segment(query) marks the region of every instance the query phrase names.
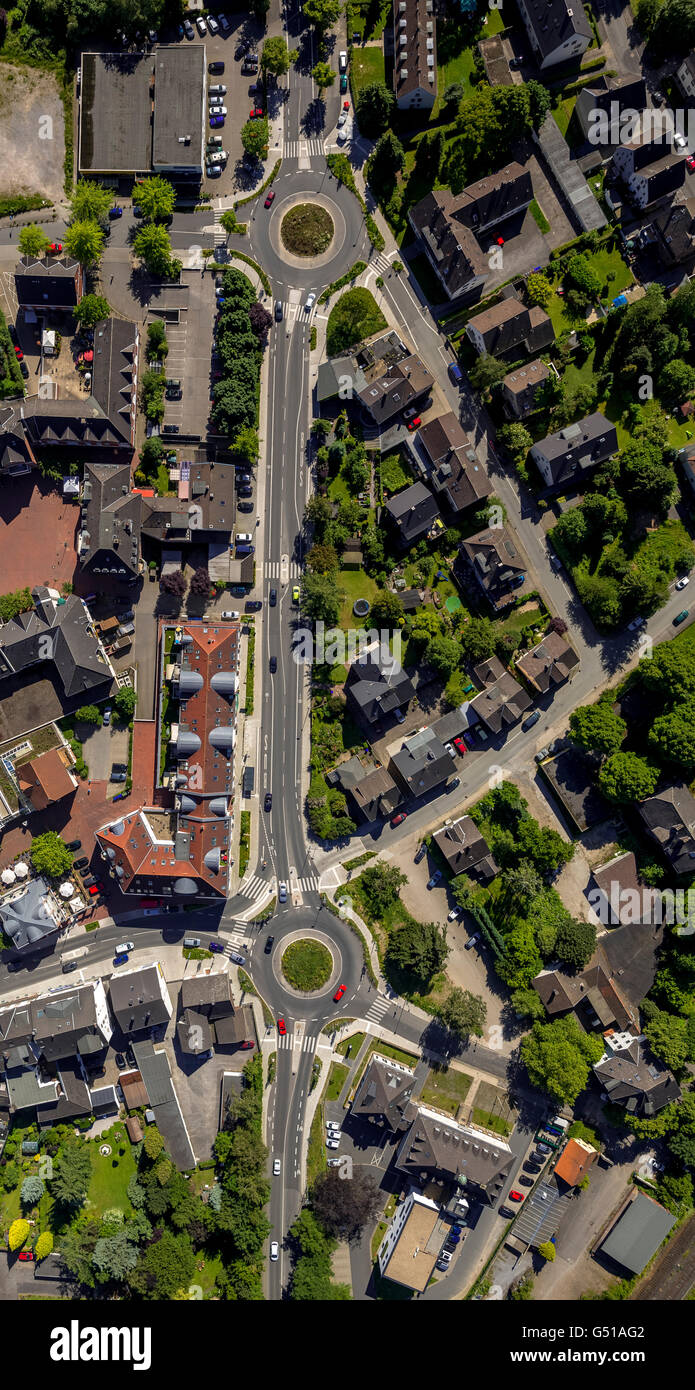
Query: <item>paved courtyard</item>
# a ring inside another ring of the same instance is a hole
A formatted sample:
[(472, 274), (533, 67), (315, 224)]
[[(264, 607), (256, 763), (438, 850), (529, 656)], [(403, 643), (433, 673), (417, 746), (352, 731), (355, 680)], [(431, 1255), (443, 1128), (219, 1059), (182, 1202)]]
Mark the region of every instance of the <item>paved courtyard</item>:
[(3, 483), (3, 503), (0, 518), (0, 591), (5, 592), (44, 583), (59, 589), (64, 582), (72, 582), (76, 565), (75, 539), (80, 513), (74, 502), (65, 502), (53, 483), (33, 472), (14, 479), (5, 479)]

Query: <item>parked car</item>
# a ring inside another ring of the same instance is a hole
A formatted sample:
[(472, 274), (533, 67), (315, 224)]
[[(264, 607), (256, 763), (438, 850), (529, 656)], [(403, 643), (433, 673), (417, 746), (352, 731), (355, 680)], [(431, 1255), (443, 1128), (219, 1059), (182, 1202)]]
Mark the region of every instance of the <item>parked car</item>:
[(463, 373), (458, 363), (454, 362), (449, 364), (448, 371), (450, 378), (455, 385), (460, 385), (463, 380)]
[(535, 754), (535, 761), (539, 764), (544, 761), (544, 759), (550, 756), (550, 749), (547, 745), (541, 749)]
[(432, 889), (440, 881), (442, 877), (442, 873), (441, 869), (437, 869), (433, 874), (429, 880), (427, 884), (427, 889)]
[(80, 848), (82, 843), (80, 839), (76, 839), (67, 843), (67, 849), (72, 852), (76, 852)]
[(453, 907), (448, 914), (447, 919), (449, 921), (457, 920), (461, 916), (462, 910), (459, 906)]
[(421, 417), (417, 414), (414, 418), (409, 421), (407, 427), (410, 432), (415, 431), (422, 424)]
[(468, 750), (464, 740), (461, 736), (453, 739), (453, 745), (460, 755), (465, 755)]
[[(86, 868), (89, 863), (89, 860), (87, 856), (82, 856), (74, 861), (74, 868), (81, 870)], [(80, 844), (80, 841), (74, 843)]]
[(403, 823), (407, 817), (407, 812), (402, 812), (392, 817), (390, 824), (391, 824), (392, 829)]
[(419, 847), (414, 857), (414, 863), (420, 863), (424, 857), (427, 851), (427, 846), (423, 842)]
[(116, 967), (120, 966), (128, 962), (129, 958), (128, 953), (119, 953), (114, 957), (113, 961), (113, 965)]
[(96, 879), (89, 871), (86, 875), (82, 874), (83, 880), (83, 885), (86, 889), (96, 885)]
[(115, 220), (121, 218), (123, 215), (123, 208), (118, 205), (114, 205), (109, 208), (109, 212), (108, 215), (111, 220)]
[(184, 19), (183, 24), (183, 28), (185, 35), (188, 40), (191, 40), (195, 38), (195, 31), (192, 24), (188, 19)]
[(216, 128), (224, 126), (225, 120), (224, 116), (220, 114), (215, 115), (210, 115), (209, 122), (210, 128)]
[(114, 783), (124, 783), (127, 779), (127, 771), (112, 771), (110, 778), (110, 781)]
[(468, 950), (472, 948), (479, 940), (479, 934), (474, 932), (468, 939), (465, 944), (465, 949)]
[(19, 1261), (25, 1262), (29, 1262), (34, 1261), (35, 1257), (33, 1251), (29, 1250), (21, 1250), (18, 1257)]
[(522, 1202), (524, 1199), (524, 1194), (519, 1191), (515, 1189), (511, 1189), (509, 1193), (509, 1198), (513, 1201), (518, 1202)]
[(325, 1143), (327, 1148), (333, 1150), (340, 1148), (340, 1142), (338, 1138), (334, 1137), (332, 1133), (329, 1133), (325, 1139)]
[(553, 1152), (552, 1147), (548, 1144), (542, 1142), (538, 1142), (536, 1148), (536, 1153), (544, 1156), (548, 1156)]
[(534, 1185), (534, 1179), (528, 1176), (522, 1175), (519, 1178), (520, 1184), (530, 1188)]
[(212, 15), (207, 15), (207, 25), (210, 33), (215, 36), (219, 31), (219, 24), (216, 18)]
[(522, 728), (525, 732), (529, 730), (540, 720), (540, 711), (535, 709), (522, 724)]
[(339, 69), (340, 73), (345, 73), (347, 69), (348, 60), (346, 51), (339, 51)]
[(213, 97), (208, 109), (208, 113), (210, 117), (224, 117), (228, 114), (226, 106), (223, 104), (221, 99), (217, 103)]
[(196, 26), (200, 35), (203, 37), (207, 34), (207, 25), (204, 17), (199, 15), (196, 19)]
[(208, 64), (208, 72), (211, 74), (220, 74), (224, 72), (225, 68), (224, 61), (215, 60)]
[(221, 616), (223, 620), (238, 620), (241, 616), (240, 611), (236, 610), (223, 610)]

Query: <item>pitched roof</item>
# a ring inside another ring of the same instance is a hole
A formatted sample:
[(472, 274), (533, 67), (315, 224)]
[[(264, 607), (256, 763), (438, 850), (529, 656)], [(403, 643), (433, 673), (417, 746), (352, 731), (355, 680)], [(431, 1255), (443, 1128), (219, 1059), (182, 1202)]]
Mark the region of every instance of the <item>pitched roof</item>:
[(455, 769), (454, 760), (431, 728), (426, 728), (419, 731), (404, 741), (400, 750), (391, 755), (391, 766), (397, 774), (401, 782), (413, 796), (421, 796), (445, 780)]
[(451, 411), (427, 422), (419, 429), (419, 443), (423, 447), (432, 466), (431, 481), (437, 492), (444, 494), (453, 510), (461, 510), (491, 495), (493, 487), (485, 467), (480, 463), (470, 440), (463, 430), (455, 413)]
[(639, 1006), (651, 987), (656, 974), (658, 953), (664, 928), (636, 923), (602, 935), (597, 944), (596, 950), (584, 970), (573, 974), (560, 966), (544, 970), (531, 982), (551, 1015), (577, 1007), (587, 1001), (605, 1027), (615, 1023), (621, 1030), (638, 1024)]
[(42, 878), (30, 879), (25, 889), (9, 901), (5, 896), (0, 907), (0, 919), (3, 931), (12, 941), (13, 946), (19, 950), (37, 948), (45, 939), (58, 932), (60, 924), (56, 919), (46, 883)]
[(640, 1274), (653, 1256), (676, 1222), (676, 1217), (646, 1194), (638, 1191), (601, 1246), (601, 1253), (634, 1274)]
[(485, 688), (470, 701), (470, 707), (492, 732), (499, 732), (516, 724), (533, 702), (532, 698), (503, 666), (497, 657), (493, 657), (475, 667), (474, 674)]
[(473, 1127), (460, 1124), (448, 1117), (424, 1107), (418, 1107), (416, 1115), (397, 1152), (396, 1166), (415, 1180), (430, 1176), (434, 1173), (446, 1179), (464, 1181), (494, 1200), (499, 1194), (515, 1160), (512, 1151), (504, 1140)]
[(129, 1034), (167, 1022), (170, 1015), (162, 990), (163, 977), (158, 962), (112, 976), (109, 985), (110, 999), (112, 1010), (123, 1033)]
[(78, 541), (80, 564), (94, 574), (108, 573), (131, 577), (139, 572), (140, 548), (140, 535), (144, 506), (141, 495), (131, 491), (130, 464), (117, 465), (89, 462), (85, 464), (83, 488), (82, 523)]
[(658, 845), (677, 873), (691, 873), (695, 865), (695, 799), (685, 783), (671, 785), (641, 803), (637, 808), (647, 830)]
[(556, 485), (608, 459), (618, 450), (618, 440), (616, 428), (601, 412), (595, 412), (580, 420), (566, 426), (534, 444), (531, 450), (532, 457), (541, 457), (549, 463), (552, 483)]
[(436, 97), (437, 87), (436, 23), (433, 0), (394, 0), (393, 9), (394, 41), (394, 62), (393, 81), (396, 97), (399, 101), (411, 93), (421, 90)]
[(70, 309), (75, 307), (79, 301), (78, 286), (81, 282), (82, 274), (79, 261), (66, 255), (59, 257), (40, 258), (26, 255), (20, 258), (14, 277), (18, 305), (35, 307), (44, 304), (48, 307)]
[(572, 1187), (579, 1184), (591, 1166), (599, 1156), (598, 1151), (583, 1140), (571, 1138), (565, 1146), (554, 1168), (555, 1175)]
[(415, 692), (410, 680), (392, 655), (387, 659), (376, 643), (365, 655), (350, 666), (345, 684), (345, 691), (350, 700), (354, 702), (361, 714), (371, 722), (377, 722), (382, 716), (391, 714), (414, 697)]
[(496, 304), (469, 319), (467, 327), (475, 329), (482, 337), (486, 353), (503, 354), (522, 343), (526, 343), (529, 351), (547, 346), (554, 338), (554, 332), (550, 318), (539, 306), (527, 307), (515, 298), (510, 296), (502, 299)]
[(580, 35), (590, 40), (592, 36), (591, 28), (582, 4), (573, 3), (569, 0), (525, 0), (521, 14), (532, 35), (542, 58), (547, 57), (574, 35)]
[[(594, 901), (593, 894), (589, 894), (589, 899), (602, 923), (609, 926), (629, 925), (638, 921), (651, 921), (655, 916), (655, 908), (658, 892), (647, 888), (638, 876), (637, 863), (633, 851), (627, 851), (600, 867), (593, 869), (592, 878), (600, 891), (598, 903)], [(638, 907), (638, 916), (634, 914)]]
[(516, 661), (516, 666), (524, 676), (539, 692), (544, 693), (564, 682), (579, 663), (579, 657), (567, 641), (561, 634), (552, 631), (547, 633), (537, 646), (522, 654)]
[(384, 510), (395, 527), (402, 545), (408, 545), (429, 532), (433, 523), (439, 516), (439, 510), (435, 498), (422, 482), (417, 481), (389, 500), (385, 505)]
[(528, 363), (516, 368), (505, 376), (502, 383), (504, 391), (510, 396), (515, 397), (521, 396), (527, 393), (534, 394), (540, 385), (550, 374), (550, 369), (540, 358)]
[(112, 679), (112, 672), (103, 654), (89, 614), (82, 599), (72, 594), (63, 600), (43, 586), (38, 586), (32, 591), (35, 607), (4, 624), (0, 632), (0, 677), (22, 673), (40, 661), (45, 661), (47, 651), (51, 653), (53, 662), (66, 697), (87, 693)]
[(435, 380), (417, 356), (410, 355), (390, 365), (381, 376), (367, 383), (357, 394), (377, 424), (382, 424), (409, 405), (413, 401), (431, 388)]
[(369, 1116), (382, 1117), (393, 1133), (402, 1128), (412, 1117), (413, 1108), (410, 1102), (415, 1081), (414, 1071), (397, 1062), (373, 1053), (365, 1070), (351, 1106), (352, 1114), (361, 1117)]
[(518, 550), (518, 542), (506, 525), (501, 527), (489, 528), (469, 537), (462, 542), (460, 549), (471, 565), (478, 580), (485, 592), (492, 596), (497, 591), (506, 587), (511, 579), (525, 570), (525, 564)]
[(597, 1080), (612, 1102), (624, 1104), (627, 1112), (647, 1117), (657, 1113), (667, 1104), (679, 1098), (681, 1091), (670, 1070), (649, 1051), (645, 1038), (627, 1033), (605, 1033), (606, 1052), (593, 1069)]
[(475, 876), (489, 881), (498, 871), (498, 867), (483, 835), (469, 815), (465, 815), (434, 832), (434, 840), (443, 854), (451, 871), (456, 875), (463, 872), (473, 872)]
[(59, 800), (75, 791), (76, 783), (61, 755), (61, 750), (54, 748), (25, 762), (16, 768), (19, 784), (23, 793), (28, 796), (37, 809), (44, 809), (51, 803)]

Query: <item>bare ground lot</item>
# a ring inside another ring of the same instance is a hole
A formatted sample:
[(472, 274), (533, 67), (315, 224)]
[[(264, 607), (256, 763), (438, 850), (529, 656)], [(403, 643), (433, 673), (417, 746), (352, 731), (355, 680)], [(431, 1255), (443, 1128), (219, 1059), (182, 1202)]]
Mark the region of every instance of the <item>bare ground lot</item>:
[(63, 107), (55, 77), (51, 74), (7, 64), (0, 64), (0, 195), (38, 195), (54, 201), (61, 197), (63, 187), (65, 147)]

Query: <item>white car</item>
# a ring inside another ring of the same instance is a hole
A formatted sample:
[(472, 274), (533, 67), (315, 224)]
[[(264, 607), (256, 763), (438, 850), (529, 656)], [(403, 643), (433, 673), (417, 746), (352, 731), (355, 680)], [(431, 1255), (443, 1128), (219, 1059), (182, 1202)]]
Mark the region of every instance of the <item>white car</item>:
[(683, 576), (677, 583), (675, 587), (678, 591), (682, 590), (689, 584), (690, 580), (690, 576)]
[(452, 758), (455, 758), (455, 751), (451, 743), (446, 742), (444, 745), (445, 750), (449, 753)]
[(677, 150), (687, 150), (687, 142), (684, 136), (677, 132), (674, 135), (674, 144)]
[(455, 920), (459, 918), (461, 914), (461, 908), (457, 906), (452, 909), (448, 914), (447, 920), (451, 921)]
[(235, 610), (223, 610), (221, 615), (222, 619), (227, 620), (236, 620), (240, 619), (241, 615), (239, 611)]
[(226, 117), (227, 113), (227, 108), (223, 105), (211, 105), (209, 108), (209, 116), (219, 116)]
[(347, 51), (339, 51), (339, 71), (342, 73), (346, 72), (347, 68)]
[(305, 302), (304, 309), (306, 312), (310, 311), (314, 304), (316, 300), (316, 292), (311, 292), (309, 293)]
[(228, 158), (228, 152), (223, 150), (219, 150), (208, 155), (208, 163), (211, 165), (216, 165), (221, 166), (227, 162)]
[(326, 1147), (329, 1149), (335, 1149), (339, 1148), (339, 1140), (333, 1137), (330, 1132), (326, 1140)]
[(209, 94), (209, 105), (212, 107), (218, 107), (224, 105), (224, 97), (220, 94)]
[(226, 85), (222, 84), (212, 84), (208, 90), (209, 96), (216, 95), (226, 95), (227, 91)]
[(281, 1170), (281, 1161), (279, 1158), (275, 1158), (273, 1164), (273, 1175), (276, 1176), (280, 1174)]
[(342, 111), (338, 119), (337, 123), (338, 127), (342, 127), (346, 124), (348, 117), (348, 112)]
[(207, 17), (207, 25), (210, 33), (214, 35), (219, 32), (219, 26), (218, 22), (212, 14)]
[(336, 1157), (332, 1157), (327, 1159), (327, 1167), (335, 1167), (340, 1166), (342, 1160)]
[(279, 1257), (279, 1243), (275, 1240), (271, 1241), (270, 1248), (270, 1257), (271, 1261), (277, 1261)]
[(346, 143), (351, 133), (351, 127), (344, 125), (338, 132), (336, 139), (337, 139), (337, 143), (341, 145)]
[(326, 1128), (328, 1131), (339, 1132), (340, 1130), (340, 1125), (335, 1122), (327, 1121), (326, 1124)]
[(201, 36), (205, 36), (207, 33), (207, 25), (205, 20), (202, 16), (198, 16), (195, 22), (198, 31)]

